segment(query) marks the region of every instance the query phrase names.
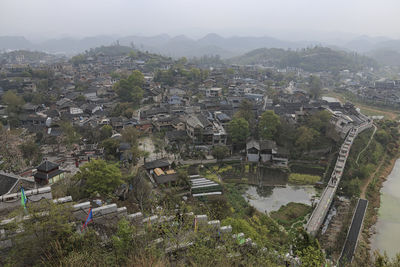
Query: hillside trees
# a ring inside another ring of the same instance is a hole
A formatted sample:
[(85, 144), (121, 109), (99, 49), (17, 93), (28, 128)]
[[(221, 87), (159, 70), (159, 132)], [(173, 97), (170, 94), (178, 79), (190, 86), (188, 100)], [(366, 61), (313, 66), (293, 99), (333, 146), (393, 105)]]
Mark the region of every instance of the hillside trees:
[[(37, 266), (42, 265), (45, 258), (59, 255), (60, 249), (67, 254), (67, 245), (71, 239), (73, 239), (75, 230), (73, 224), (69, 223), (72, 221), (72, 214), (71, 207), (52, 203), (52, 201), (42, 200), (39, 205), (28, 205), (27, 208), (30, 218), (22, 221), (21, 225), (15, 225), (14, 227), (20, 226), (23, 231), (18, 231), (13, 241), (13, 246), (11, 250), (8, 254), (8, 266)], [(44, 215), (43, 210), (49, 211)], [(2, 260), (0, 260), (1, 265)]]

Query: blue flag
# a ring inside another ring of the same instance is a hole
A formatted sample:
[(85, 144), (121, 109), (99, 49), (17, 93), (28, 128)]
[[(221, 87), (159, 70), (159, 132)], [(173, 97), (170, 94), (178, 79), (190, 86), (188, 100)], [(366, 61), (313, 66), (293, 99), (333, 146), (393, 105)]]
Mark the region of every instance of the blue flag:
[(92, 210), (90, 207), (88, 214), (88, 215), (85, 222), (82, 226), (82, 230), (86, 228), (88, 224), (89, 223), (93, 221), (93, 217)]

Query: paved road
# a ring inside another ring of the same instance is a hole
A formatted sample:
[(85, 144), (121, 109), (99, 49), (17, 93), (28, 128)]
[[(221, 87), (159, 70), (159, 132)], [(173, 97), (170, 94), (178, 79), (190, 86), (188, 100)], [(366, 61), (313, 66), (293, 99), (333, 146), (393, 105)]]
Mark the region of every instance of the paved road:
[(357, 245), (359, 234), (361, 230), (366, 210), (368, 205), (368, 201), (364, 199), (359, 199), (357, 207), (353, 216), (353, 219), (344, 245), (340, 259), (339, 258), (340, 265), (347, 263), (351, 263)]

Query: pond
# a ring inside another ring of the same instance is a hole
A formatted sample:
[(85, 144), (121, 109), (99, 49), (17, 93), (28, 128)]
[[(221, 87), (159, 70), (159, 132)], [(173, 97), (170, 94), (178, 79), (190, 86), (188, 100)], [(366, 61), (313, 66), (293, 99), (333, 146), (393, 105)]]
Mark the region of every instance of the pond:
[(400, 180), (400, 159), (397, 159), (394, 168), (383, 184), (381, 191), (381, 203), (377, 222), (375, 226), (376, 233), (372, 239), (372, 249), (379, 250), (382, 254), (385, 250), (389, 257), (393, 257), (400, 252)]
[(261, 187), (253, 186), (249, 186), (249, 187), (243, 196), (256, 209), (261, 212), (269, 212), (278, 210), (282, 206), (287, 204), (291, 202), (301, 203), (309, 205), (313, 204), (312, 203), (312, 199), (316, 194), (316, 189), (312, 186), (305, 186), (288, 185), (279, 187), (273, 186), (265, 186)]

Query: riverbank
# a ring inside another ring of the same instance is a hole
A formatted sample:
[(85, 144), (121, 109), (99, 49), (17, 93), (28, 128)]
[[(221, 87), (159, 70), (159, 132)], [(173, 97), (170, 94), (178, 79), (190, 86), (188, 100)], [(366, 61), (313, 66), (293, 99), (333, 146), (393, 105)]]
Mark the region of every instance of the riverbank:
[(371, 251), (379, 250), (381, 254), (385, 251), (390, 258), (394, 258), (400, 251), (398, 244), (400, 241), (400, 234), (398, 230), (400, 226), (399, 224), (400, 220), (400, 190), (400, 181), (399, 177), (400, 173), (400, 159), (396, 159), (393, 170), (385, 176), (386, 178), (382, 185), (380, 192), (380, 206), (376, 222), (371, 229), (372, 235), (370, 239), (371, 243)]
[(362, 233), (360, 237), (359, 244), (356, 251), (354, 261), (361, 266), (364, 266), (361, 264), (366, 264), (368, 265), (373, 264), (374, 252), (372, 249), (371, 243), (373, 236), (376, 232), (376, 228), (375, 227), (378, 219), (378, 215), (381, 202), (381, 190), (385, 181), (392, 171), (396, 162), (400, 155), (398, 154), (392, 157), (386, 154), (382, 159), (380, 164), (376, 171), (371, 175), (371, 179), (368, 179), (369, 183), (367, 184), (366, 189), (365, 196), (369, 203), (364, 222)]

